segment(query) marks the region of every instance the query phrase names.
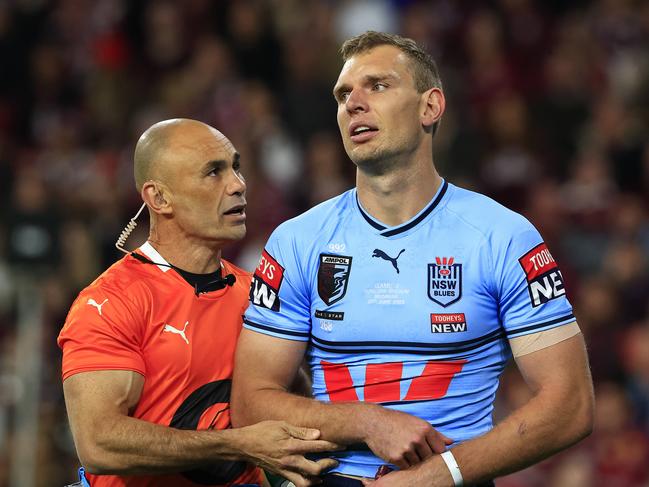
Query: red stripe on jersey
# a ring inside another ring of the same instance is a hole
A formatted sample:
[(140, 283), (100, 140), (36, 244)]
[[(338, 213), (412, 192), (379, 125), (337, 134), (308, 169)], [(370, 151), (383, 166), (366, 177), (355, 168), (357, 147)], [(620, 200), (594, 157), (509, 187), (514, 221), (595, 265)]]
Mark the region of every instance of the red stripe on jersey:
[(321, 364), (323, 368), (325, 385), (331, 402), (350, 401), (358, 401), (358, 399), (348, 367), (344, 364), (338, 364), (332, 363), (322, 360)]
[(400, 400), (400, 383), (402, 378), (403, 362), (396, 362), (394, 363), (388, 363), (368, 364), (366, 367), (366, 376), (364, 390), (364, 400), (368, 402), (379, 402), (396, 401)]
[(428, 361), (421, 376), (414, 378), (407, 394), (404, 400), (423, 400), (438, 399), (445, 396), (453, 377), (462, 370), (466, 360), (461, 360), (457, 361)]

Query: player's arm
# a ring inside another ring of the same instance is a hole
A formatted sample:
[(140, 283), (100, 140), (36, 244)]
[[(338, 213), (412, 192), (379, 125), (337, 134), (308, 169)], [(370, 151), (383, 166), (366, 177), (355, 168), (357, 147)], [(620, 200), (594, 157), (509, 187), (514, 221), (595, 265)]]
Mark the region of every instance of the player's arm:
[(232, 396), (232, 421), (235, 426), (248, 425), (264, 419), (284, 420), (299, 425), (320, 430), (323, 438), (341, 444), (366, 443), (374, 453), (389, 462), (405, 468), (444, 450), (451, 441), (432, 428), (429, 423), (413, 416), (384, 408), (374, 404), (354, 402), (344, 403), (325, 403), (288, 392), (295, 379), (306, 350), (307, 343), (273, 337), (243, 328), (237, 347)]
[[(555, 344), (516, 358), (516, 363), (532, 392), (532, 397), (529, 402), (513, 412), (491, 431), (485, 435), (461, 444), (451, 450), (465, 483), (469, 485), (517, 471), (535, 463), (575, 443), (589, 434), (592, 430), (594, 402), (593, 390), (583, 337), (580, 333)], [(376, 482), (366, 483), (375, 487), (389, 486), (394, 487), (422, 485), (437, 487), (454, 485), (448, 468), (441, 457), (437, 455), (428, 461), (407, 471), (393, 473)]]
[(312, 393), (312, 383), (310, 375), (310, 370), (308, 365), (304, 359), (301, 365), (292, 384), (288, 390), (292, 393), (306, 397), (311, 397)]
[(144, 383), (143, 376), (133, 371), (109, 370), (79, 373), (69, 377), (63, 382), (66, 405), (71, 428), (80, 460), (90, 473), (127, 475), (131, 474), (177, 472), (211, 463), (215, 460), (243, 460), (252, 462), (292, 480), (298, 486), (312, 485), (309, 479), (336, 464), (327, 458), (316, 463), (305, 459), (303, 454), (307, 452), (329, 451), (337, 446), (329, 442), (318, 440), (319, 434), (317, 430), (298, 428), (283, 422), (266, 422), (240, 429), (198, 431), (177, 429), (140, 420), (129, 416), (139, 400)]

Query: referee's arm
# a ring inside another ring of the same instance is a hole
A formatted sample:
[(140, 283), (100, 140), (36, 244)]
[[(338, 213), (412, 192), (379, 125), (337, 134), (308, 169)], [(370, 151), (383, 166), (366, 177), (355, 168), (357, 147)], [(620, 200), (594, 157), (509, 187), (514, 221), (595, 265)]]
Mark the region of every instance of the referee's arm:
[(336, 444), (318, 439), (319, 432), (281, 422), (265, 422), (239, 429), (193, 431), (174, 428), (137, 419), (130, 416), (137, 405), (144, 386), (144, 377), (136, 372), (121, 370), (104, 370), (79, 373), (69, 377), (63, 382), (65, 400), (71, 429), (80, 461), (89, 473), (101, 475), (127, 475), (171, 473), (212, 464), (216, 460), (242, 460), (254, 463), (293, 481), (298, 486), (312, 485), (311, 478), (329, 469), (337, 463), (327, 458), (312, 462), (303, 456), (306, 452), (323, 452), (338, 448)]

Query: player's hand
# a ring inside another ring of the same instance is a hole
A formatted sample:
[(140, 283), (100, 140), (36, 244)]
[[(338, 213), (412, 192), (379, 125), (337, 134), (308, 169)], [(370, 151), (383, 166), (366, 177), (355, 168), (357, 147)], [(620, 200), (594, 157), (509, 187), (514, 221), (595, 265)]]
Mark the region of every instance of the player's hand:
[(380, 407), (376, 407), (373, 412), (369, 422), (365, 442), (375, 455), (390, 463), (395, 465), (401, 469), (406, 469), (419, 463), (436, 454), (442, 453), (454, 441), (436, 430), (426, 421), (409, 414)]
[[(445, 484), (438, 482), (437, 477), (426, 476), (422, 465), (405, 470), (399, 470), (390, 472), (376, 479), (362, 479), (362, 482), (365, 487), (419, 487), (423, 486), (430, 487), (434, 487)], [(445, 480), (442, 476), (442, 480)]]
[(377, 479), (362, 479), (363, 487), (420, 487), (421, 485), (417, 479), (413, 478), (409, 471), (394, 471)]
[(341, 450), (340, 446), (334, 443), (320, 439), (320, 430), (294, 426), (282, 421), (265, 421), (237, 430), (245, 435), (245, 441), (244, 452), (250, 461), (291, 481), (297, 487), (308, 487), (322, 483), (318, 476), (337, 466), (337, 460), (326, 458), (315, 461), (305, 458), (305, 453), (326, 452)]

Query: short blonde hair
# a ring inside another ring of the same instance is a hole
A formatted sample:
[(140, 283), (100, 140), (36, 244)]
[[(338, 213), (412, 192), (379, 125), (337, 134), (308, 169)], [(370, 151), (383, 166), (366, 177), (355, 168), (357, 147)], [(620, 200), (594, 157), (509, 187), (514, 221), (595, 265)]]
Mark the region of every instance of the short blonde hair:
[(344, 62), (345, 61), (357, 54), (366, 52), (376, 47), (384, 45), (394, 46), (403, 52), (411, 60), (412, 73), (416, 89), (421, 93), (433, 87), (442, 89), (442, 83), (436, 63), (430, 55), (413, 40), (393, 34), (372, 31), (368, 31), (344, 42), (340, 51)]

